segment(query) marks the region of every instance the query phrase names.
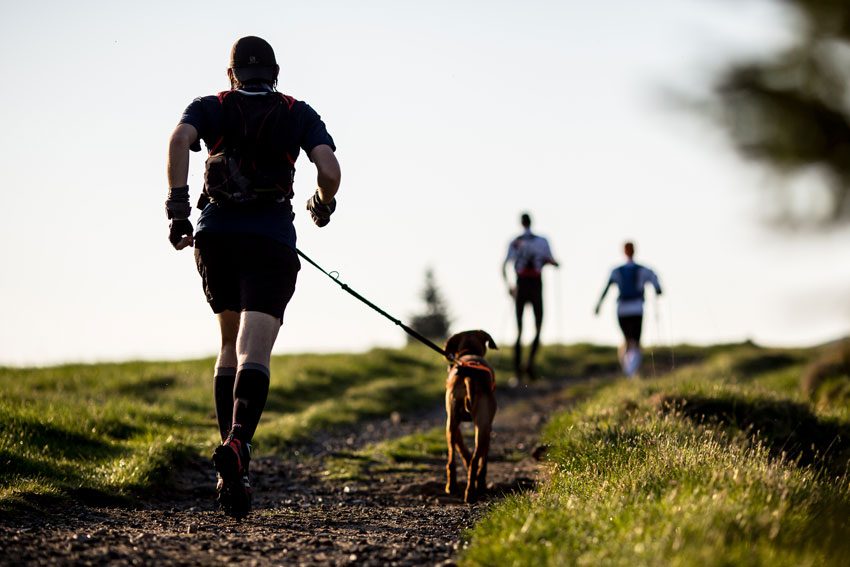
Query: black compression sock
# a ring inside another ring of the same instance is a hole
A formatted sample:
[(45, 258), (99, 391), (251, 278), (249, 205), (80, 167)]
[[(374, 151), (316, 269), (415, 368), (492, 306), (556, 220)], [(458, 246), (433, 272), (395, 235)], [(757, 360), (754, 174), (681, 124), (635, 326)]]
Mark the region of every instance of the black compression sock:
[(233, 425), (241, 425), (233, 432), (240, 441), (250, 443), (256, 430), (267, 399), (269, 387), (269, 369), (262, 365), (254, 363), (247, 363), (240, 366), (236, 378), (235, 386), (233, 391), (234, 397), (232, 420)]
[(215, 372), (214, 381), (214, 396), (216, 417), (222, 441), (226, 439), (232, 423), (232, 419), (234, 400), (233, 392), (237, 373), (235, 367), (217, 367)]

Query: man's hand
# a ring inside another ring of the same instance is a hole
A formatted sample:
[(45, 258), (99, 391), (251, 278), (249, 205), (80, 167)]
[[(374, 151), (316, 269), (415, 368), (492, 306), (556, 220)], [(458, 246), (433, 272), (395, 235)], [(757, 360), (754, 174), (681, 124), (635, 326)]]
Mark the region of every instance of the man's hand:
[(172, 219), (169, 225), (169, 240), (176, 250), (181, 250), (186, 247), (193, 245), (193, 227), (191, 223), (188, 219)]
[(324, 227), (330, 222), (330, 218), (336, 207), (336, 201), (334, 197), (330, 203), (323, 203), (320, 199), (318, 189), (311, 198), (307, 202), (306, 208), (309, 211), (313, 221), (318, 227)]
[(508, 289), (509, 295), (514, 299), (516, 299), (517, 295), (517, 288), (514, 286), (509, 286)]

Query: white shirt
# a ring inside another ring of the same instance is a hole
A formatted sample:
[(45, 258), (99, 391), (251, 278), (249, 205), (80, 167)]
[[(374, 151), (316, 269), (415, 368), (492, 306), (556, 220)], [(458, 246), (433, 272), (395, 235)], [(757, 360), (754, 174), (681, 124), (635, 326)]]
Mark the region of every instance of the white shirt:
[(547, 238), (533, 234), (530, 229), (526, 229), (523, 234), (513, 239), (509, 245), (505, 262), (513, 261), (516, 274), (523, 277), (539, 277), (545, 264), (554, 260)]

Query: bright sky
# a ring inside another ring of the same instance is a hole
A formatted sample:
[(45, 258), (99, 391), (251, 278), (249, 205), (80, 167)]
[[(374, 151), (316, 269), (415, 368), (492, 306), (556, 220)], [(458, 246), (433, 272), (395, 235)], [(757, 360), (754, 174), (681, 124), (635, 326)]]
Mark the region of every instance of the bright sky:
[[(771, 1), (674, 0), (404, 2), (389, 0), (242, 3), (208, 2), (4, 2), (0, 8), (0, 71), (6, 84), (0, 95), (3, 221), (0, 225), (0, 295), (5, 302), (0, 333), (0, 364), (40, 364), (75, 361), (192, 357), (215, 353), (218, 327), (205, 302), (191, 251), (175, 252), (167, 241), (165, 160), (168, 136), (191, 99), (228, 88), (225, 71), (232, 42), (242, 35), (260, 35), (274, 45), (281, 68), (280, 90), (309, 103), (322, 115), (336, 141), (343, 174), (337, 213), (326, 229), (316, 229), (301, 208), (315, 186), (315, 169), (302, 155), (296, 181), (299, 247), (365, 296), (405, 321), (423, 307), (419, 298), (426, 267), (433, 267), (454, 319), (454, 329), (484, 328), (508, 347), (515, 328), (500, 269), (508, 241), (519, 232), (518, 214), (530, 210), (536, 231), (548, 237), (563, 269), (546, 274), (545, 341), (618, 341), (612, 297), (598, 319), (592, 309), (626, 238), (637, 241), (638, 260), (656, 269), (666, 290), (656, 315), (649, 313), (645, 335), (649, 343), (755, 340), (766, 344), (811, 344), (849, 333), (850, 232), (782, 235), (760, 223), (764, 173), (740, 160), (709, 122), (665, 104), (664, 90), (704, 93), (716, 69), (736, 56), (766, 52), (788, 40), (791, 20)], [(345, 351), (404, 344), (404, 333), (304, 264), (275, 352)], [(190, 181), (193, 202), (201, 189), (204, 154), (193, 154)]]

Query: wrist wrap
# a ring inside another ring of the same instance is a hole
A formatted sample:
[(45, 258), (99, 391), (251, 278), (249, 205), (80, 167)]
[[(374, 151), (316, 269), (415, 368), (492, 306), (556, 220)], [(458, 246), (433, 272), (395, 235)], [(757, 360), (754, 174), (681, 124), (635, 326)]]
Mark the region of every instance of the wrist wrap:
[(189, 202), (189, 188), (187, 184), (186, 186), (169, 188), (168, 197), (165, 203), (166, 213), (168, 219), (188, 219), (191, 211), (191, 206)]

